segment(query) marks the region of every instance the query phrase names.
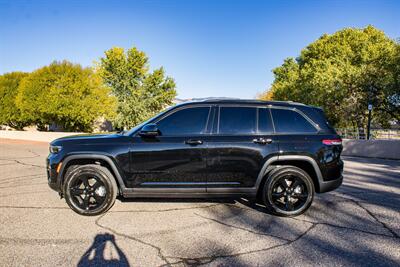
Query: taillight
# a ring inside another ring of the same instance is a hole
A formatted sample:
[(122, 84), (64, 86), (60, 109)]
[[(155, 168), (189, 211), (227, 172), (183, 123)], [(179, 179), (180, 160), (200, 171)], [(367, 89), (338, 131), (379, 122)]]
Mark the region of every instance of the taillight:
[(326, 145), (342, 145), (342, 140), (340, 139), (325, 139), (321, 141), (323, 142), (322, 143)]

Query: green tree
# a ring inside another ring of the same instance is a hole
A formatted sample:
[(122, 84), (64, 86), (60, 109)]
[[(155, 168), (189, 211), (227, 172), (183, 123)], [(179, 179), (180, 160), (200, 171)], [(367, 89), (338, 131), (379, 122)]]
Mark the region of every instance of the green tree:
[(22, 79), (28, 75), (27, 73), (19, 72), (13, 72), (11, 73), (7, 73), (0, 76), (0, 124), (6, 125), (16, 129), (21, 129), (25, 126), (29, 125), (29, 121), (24, 120), (21, 116), (21, 112), (16, 105), (15, 100), (18, 93), (18, 87)]
[(154, 115), (167, 106), (172, 104), (172, 101), (176, 95), (175, 87), (175, 83), (173, 79), (165, 76), (165, 72), (162, 67), (149, 73), (149, 67), (148, 58), (145, 53), (135, 48), (128, 49), (126, 52), (123, 48), (115, 47), (105, 52), (104, 56), (97, 65), (97, 69), (106, 84), (111, 88), (113, 93), (118, 100), (117, 110), (117, 114), (114, 121), (115, 126), (121, 128), (130, 128)]
[(44, 125), (54, 123), (63, 126), (64, 129), (70, 131), (90, 131), (93, 124), (94, 120), (102, 116), (106, 118), (112, 116), (115, 109), (115, 99), (110, 94), (109, 88), (103, 85), (101, 78), (89, 68), (83, 68), (79, 65), (64, 61), (62, 62), (54, 62), (48, 66), (43, 67), (33, 72), (20, 83), (18, 96), (16, 102), (22, 113), (23, 118), (39, 125)]
[(300, 55), (297, 59), (289, 58), (284, 61), (283, 65), (272, 70), (275, 76), (269, 95), (276, 100), (292, 100), (322, 107), (331, 121), (338, 126), (345, 127), (349, 126), (360, 127), (365, 126), (367, 117), (367, 107), (368, 103), (374, 104), (373, 117), (375, 122), (388, 127), (390, 120), (400, 120), (399, 53), (399, 44), (389, 38), (381, 31), (371, 26), (362, 29), (346, 28), (331, 35), (325, 34), (302, 50)]

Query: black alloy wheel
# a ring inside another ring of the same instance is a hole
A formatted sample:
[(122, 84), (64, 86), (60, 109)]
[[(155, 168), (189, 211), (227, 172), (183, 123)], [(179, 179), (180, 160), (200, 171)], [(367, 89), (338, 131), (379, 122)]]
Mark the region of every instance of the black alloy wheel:
[(73, 166), (69, 167), (65, 175), (63, 190), (66, 201), (70, 208), (79, 214), (90, 216), (98, 215), (105, 212), (113, 206), (117, 195), (118, 190), (116, 182), (110, 171), (105, 167), (93, 164), (87, 164), (89, 165)]
[(308, 197), (308, 193), (307, 188), (303, 180), (296, 176), (288, 175), (282, 177), (275, 182), (272, 186), (272, 198), (273, 204), (277, 206), (279, 209), (287, 211), (294, 211), (299, 209), (305, 204)]
[(69, 189), (72, 200), (74, 204), (85, 210), (94, 210), (102, 206), (106, 198), (107, 190), (103, 182), (95, 175), (82, 174), (77, 177)]
[(302, 169), (292, 166), (282, 166), (271, 172), (264, 186), (264, 202), (269, 209), (274, 213), (281, 216), (295, 216), (303, 213), (308, 209), (312, 202), (314, 194), (314, 187), (313, 182), (309, 175)]

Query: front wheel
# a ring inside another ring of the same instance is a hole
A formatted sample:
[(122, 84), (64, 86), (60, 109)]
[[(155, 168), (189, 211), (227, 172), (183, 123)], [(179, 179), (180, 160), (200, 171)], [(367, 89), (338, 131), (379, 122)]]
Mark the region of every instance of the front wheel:
[(117, 186), (114, 178), (108, 169), (102, 166), (93, 164), (88, 165), (74, 166), (69, 167), (66, 173), (63, 186), (63, 190), (66, 201), (70, 208), (80, 215), (91, 216), (98, 215), (105, 212), (112, 207), (115, 201), (117, 193)]
[(310, 206), (313, 200), (315, 190), (312, 180), (308, 174), (300, 168), (292, 166), (283, 166), (271, 172), (264, 185), (263, 192), (263, 200), (268, 209), (272, 211), (274, 214), (287, 217), (300, 215), (306, 211)]

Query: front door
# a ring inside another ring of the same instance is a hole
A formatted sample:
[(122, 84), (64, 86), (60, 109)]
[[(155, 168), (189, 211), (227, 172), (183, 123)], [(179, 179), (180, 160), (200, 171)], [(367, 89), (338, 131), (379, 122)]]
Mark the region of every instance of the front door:
[(222, 106), (219, 107), (218, 117), (213, 136), (208, 142), (208, 158), (207, 163), (209, 171), (207, 178), (208, 180), (207, 191), (214, 192), (219, 188), (245, 187), (249, 188), (255, 185), (258, 175), (263, 165), (268, 158), (278, 154), (278, 144), (274, 139), (272, 122), (269, 109), (264, 107), (250, 106)]
[(206, 143), (203, 137), (207, 135), (207, 124), (211, 108), (208, 106), (195, 106), (172, 110), (156, 122), (159, 132), (159, 136), (151, 137), (143, 137), (137, 136), (133, 137), (133, 143), (131, 151), (131, 170), (130, 187), (153, 188), (196, 188), (201, 192), (205, 192), (206, 180), (205, 174), (206, 170)]

